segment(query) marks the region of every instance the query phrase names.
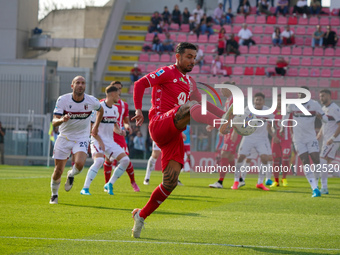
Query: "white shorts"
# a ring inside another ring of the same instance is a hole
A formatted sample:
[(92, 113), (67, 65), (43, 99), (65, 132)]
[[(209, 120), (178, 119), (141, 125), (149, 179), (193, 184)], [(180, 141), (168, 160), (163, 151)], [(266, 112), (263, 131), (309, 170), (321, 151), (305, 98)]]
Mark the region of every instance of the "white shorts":
[(87, 154), (88, 150), (88, 147), (90, 143), (90, 139), (88, 138), (79, 139), (78, 141), (71, 141), (59, 135), (55, 143), (53, 153), (53, 158), (56, 159), (61, 160), (68, 159), (71, 153), (76, 154), (76, 153), (81, 151)]
[(246, 158), (251, 158), (255, 157), (256, 158), (254, 153), (253, 150), (254, 148), (258, 155), (270, 155), (272, 154), (269, 139), (267, 139), (260, 141), (252, 139), (248, 139), (244, 138), (245, 139), (242, 139), (238, 153), (238, 155), (245, 155), (248, 157)]
[(304, 142), (294, 141), (294, 145), (295, 149), (296, 150), (298, 155), (300, 155), (307, 152), (308, 153), (319, 152), (319, 145), (317, 139), (310, 141), (306, 143), (307, 142)]
[(92, 139), (91, 144), (91, 152), (92, 156), (94, 156), (98, 153), (101, 153), (105, 155), (106, 157), (107, 158), (111, 160), (111, 158), (112, 156), (115, 160), (120, 154), (125, 153), (124, 149), (115, 142), (114, 142), (110, 144), (105, 144), (105, 151), (104, 151), (101, 149), (97, 140), (93, 141)]
[(161, 150), (153, 140), (152, 149), (154, 151), (161, 151)]
[(252, 147), (251, 152), (249, 156), (247, 156), (247, 159), (257, 159), (258, 155), (257, 151), (256, 151), (254, 147), (253, 149)]
[(325, 158), (327, 157), (333, 159), (335, 158), (338, 148), (339, 150), (340, 143), (336, 142), (335, 144), (334, 142), (330, 145), (326, 145), (327, 141), (325, 142), (324, 142), (320, 155), (320, 157)]

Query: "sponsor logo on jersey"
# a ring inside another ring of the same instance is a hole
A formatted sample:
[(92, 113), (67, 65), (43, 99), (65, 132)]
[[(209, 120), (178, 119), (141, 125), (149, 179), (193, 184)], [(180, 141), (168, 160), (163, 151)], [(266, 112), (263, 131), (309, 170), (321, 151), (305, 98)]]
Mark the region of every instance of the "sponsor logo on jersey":
[(100, 122), (103, 123), (116, 123), (117, 121), (116, 117), (112, 117), (106, 116), (108, 117), (103, 117), (102, 121)]
[[(154, 79), (155, 77), (155, 75), (154, 74), (150, 74), (150, 77)], [(159, 76), (159, 75), (158, 74), (158, 76)]]
[(188, 84), (183, 78), (182, 76), (179, 80), (186, 84)]
[(92, 111), (88, 112), (69, 112), (65, 111), (64, 113), (70, 116), (71, 119), (85, 119), (89, 117), (92, 113)]
[(156, 73), (156, 74), (158, 77), (164, 73), (166, 72), (162, 69), (161, 69), (157, 72)]

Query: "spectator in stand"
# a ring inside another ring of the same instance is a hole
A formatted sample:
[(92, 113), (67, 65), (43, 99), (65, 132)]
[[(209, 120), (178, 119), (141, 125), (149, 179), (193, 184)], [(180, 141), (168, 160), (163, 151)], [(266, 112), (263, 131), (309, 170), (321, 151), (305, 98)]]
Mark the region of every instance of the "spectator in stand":
[(201, 5), (197, 4), (196, 9), (193, 10), (193, 14), (197, 13), (199, 21), (203, 16), (204, 14), (204, 12), (201, 8)]
[(160, 13), (156, 11), (151, 19), (151, 21), (149, 27), (149, 33), (151, 33), (155, 31), (159, 31), (157, 32), (162, 33), (162, 19), (159, 14)]
[(294, 4), (293, 14), (295, 17), (297, 11), (299, 14), (303, 14), (303, 18), (307, 18), (307, 16), (309, 13), (309, 9), (307, 4), (307, 0), (298, 0), (296, 4), (295, 6)]
[(283, 17), (284, 15), (285, 17), (288, 12), (288, 0), (278, 0), (278, 2), (275, 13), (276, 17), (279, 11), (282, 15), (283, 13)]
[(314, 49), (316, 44), (317, 44), (321, 47), (323, 44), (323, 37), (324, 33), (321, 30), (320, 24), (316, 26), (316, 31), (314, 32), (312, 36), (312, 40), (311, 45), (313, 48)]
[(152, 43), (152, 50), (158, 53), (162, 53), (163, 48), (162, 45), (160, 38), (159, 38), (157, 33), (155, 33), (154, 36)]
[(136, 136), (133, 139), (134, 148), (135, 154), (135, 158), (138, 159), (143, 159), (144, 155), (145, 147), (145, 142), (143, 137), (141, 131), (138, 131)]
[(226, 24), (232, 24), (234, 16), (232, 13), (232, 9), (230, 7), (228, 10), (228, 13), (226, 13)]
[(259, 0), (258, 2), (258, 6), (257, 15), (260, 15), (260, 13), (263, 13), (267, 15), (267, 16), (274, 15), (270, 12), (269, 7), (269, 0)]
[(237, 13), (242, 14), (246, 17), (246, 16), (250, 14), (250, 10), (251, 8), (250, 4), (248, 0), (245, 0), (241, 1), (237, 10)]
[(179, 31), (181, 28), (181, 11), (179, 9), (178, 5), (176, 5), (175, 4), (174, 9), (172, 12), (172, 17), (171, 15), (172, 22), (179, 25)]
[(239, 41), (239, 45), (244, 45), (250, 47), (248, 46), (254, 45), (256, 44), (254, 40), (250, 38), (253, 36), (253, 35), (251, 31), (247, 28), (247, 24), (244, 23), (242, 26), (242, 29), (239, 31), (238, 36), (240, 38)]
[(198, 19), (198, 15), (197, 13), (193, 13), (195, 14), (189, 18), (189, 22), (190, 34), (194, 34), (194, 32), (199, 33), (200, 23), (200, 19)]
[(288, 25), (287, 25), (285, 30), (282, 33), (281, 31), (281, 36), (283, 41), (283, 45), (295, 45), (295, 39), (294, 32), (290, 30), (290, 26)]
[(224, 68), (222, 62), (220, 61), (220, 57), (218, 54), (212, 62), (212, 70), (213, 76), (216, 76), (216, 74), (223, 74), (225, 78), (227, 76), (228, 76), (226, 69)]
[[(227, 10), (226, 9), (226, 4), (227, 0), (223, 0), (223, 11)], [(229, 0), (229, 8), (227, 9), (232, 9), (232, 0)], [(219, 3), (222, 3), (222, 0), (220, 0)]]
[(273, 46), (277, 46), (281, 47), (282, 41), (280, 29), (279, 27), (275, 27), (275, 29), (272, 35), (272, 38)]
[(214, 30), (212, 29), (213, 23), (213, 19), (211, 17), (207, 17), (207, 16), (204, 12), (203, 16), (200, 21), (200, 30), (202, 35), (204, 35), (207, 31), (208, 33), (208, 39), (210, 35), (214, 34)]
[(283, 57), (279, 57), (276, 63), (276, 66), (275, 70), (277, 74), (282, 76), (283, 77), (285, 76), (288, 64), (288, 63)]
[(197, 51), (197, 53), (195, 61), (195, 65), (197, 65), (198, 63), (200, 70), (201, 73), (201, 69), (204, 63), (204, 54), (202, 49), (198, 47), (200, 46), (198, 45), (196, 45)]
[(310, 5), (310, 11), (312, 15), (319, 15), (321, 10), (321, 2), (317, 0), (311, 0)]
[(185, 7), (182, 15), (183, 19), (182, 20), (183, 22), (181, 23), (185, 24), (189, 24), (189, 19), (191, 15), (190, 16), (190, 12), (189, 12), (187, 7)]
[(135, 62), (134, 67), (135, 68), (131, 69), (130, 74), (130, 78), (132, 82), (134, 82), (138, 80), (142, 77), (142, 73), (140, 67), (139, 69), (137, 62), (136, 64)]
[(162, 42), (163, 48), (164, 51), (173, 52), (174, 50), (174, 41), (170, 38), (170, 34), (171, 33), (167, 32), (164, 34), (166, 35), (166, 39)]
[(227, 42), (226, 51), (228, 56), (231, 53), (235, 53), (235, 60), (236, 58), (236, 57), (240, 55), (240, 51), (238, 50), (239, 46), (238, 42), (235, 39), (234, 34), (232, 34), (231, 33), (229, 41), (228, 39)]
[(170, 25), (171, 23), (171, 15), (166, 5), (164, 8), (164, 10), (162, 14), (161, 13), (164, 24)]
[(334, 49), (338, 41), (338, 38), (335, 32), (333, 30), (332, 32), (331, 26), (327, 26), (327, 31), (324, 33), (323, 38), (323, 44), (325, 48), (330, 45), (331, 45)]
[(225, 19), (223, 19), (223, 5), (221, 2), (217, 5), (219, 6), (214, 10), (214, 22), (218, 25), (222, 25), (220, 26), (224, 25), (225, 21)]
[(226, 49), (226, 42), (227, 38), (225, 29), (222, 26), (219, 32), (218, 39), (218, 55), (222, 55), (224, 52), (225, 47)]

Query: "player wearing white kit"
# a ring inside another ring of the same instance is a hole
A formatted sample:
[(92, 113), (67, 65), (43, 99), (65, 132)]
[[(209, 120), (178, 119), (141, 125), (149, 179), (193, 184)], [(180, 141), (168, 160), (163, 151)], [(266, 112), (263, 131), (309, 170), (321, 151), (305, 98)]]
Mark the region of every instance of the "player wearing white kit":
[(52, 175), (51, 184), (52, 195), (50, 200), (50, 204), (58, 204), (58, 191), (60, 186), (61, 176), (64, 170), (66, 163), (71, 152), (72, 151), (74, 155), (74, 163), (72, 170), (68, 170), (67, 179), (65, 185), (65, 190), (68, 191), (72, 188), (75, 175), (79, 174), (82, 170), (86, 160), (87, 156), (88, 147), (91, 128), (90, 127), (91, 115), (93, 110), (99, 111), (98, 112), (97, 118), (92, 130), (92, 135), (97, 135), (99, 123), (103, 115), (103, 110), (99, 102), (95, 97), (85, 94), (86, 82), (84, 77), (80, 76), (76, 76), (73, 80), (71, 86), (73, 92), (68, 94), (63, 95), (58, 98), (54, 112), (52, 124), (55, 127), (59, 126), (59, 131), (60, 133), (55, 143), (54, 150), (55, 167)]
[[(255, 148), (256, 151), (260, 156), (262, 164), (265, 166), (267, 171), (270, 169), (269, 161), (271, 160), (271, 148), (270, 143), (268, 138), (268, 134), (275, 139), (276, 135), (272, 131), (271, 124), (265, 120), (274, 118), (273, 114), (264, 116), (256, 116), (255, 119), (258, 119), (258, 126), (253, 134), (243, 137), (240, 145), (236, 167), (234, 183), (231, 189), (238, 189), (241, 170), (243, 163), (247, 156), (251, 154), (252, 149)], [(264, 105), (265, 94), (261, 93), (256, 93), (254, 96), (254, 105), (255, 109), (260, 110), (268, 110), (269, 108)], [(256, 187), (263, 190), (270, 190), (263, 185), (264, 178), (266, 173), (264, 168), (260, 167), (258, 181)], [(246, 107), (245, 112), (249, 112), (248, 106)], [(252, 121), (252, 125), (254, 125), (256, 121)]]
[[(291, 113), (292, 113), (293, 118), (297, 124), (293, 128), (293, 141), (295, 149), (301, 160), (303, 164), (303, 170), (307, 179), (309, 182), (313, 191), (312, 197), (317, 197), (321, 196), (320, 190), (318, 189), (316, 180), (314, 174), (315, 167), (311, 167), (310, 164), (309, 157), (311, 158), (315, 166), (320, 163), (319, 150), (318, 139), (317, 141), (316, 135), (315, 128), (314, 130), (316, 116), (324, 122), (327, 122), (326, 116), (322, 110), (320, 105), (317, 101), (313, 100), (309, 100), (308, 102), (302, 104), (312, 115), (306, 115), (295, 105), (287, 105), (287, 114), (285, 117), (286, 120)], [(297, 93), (299, 98), (306, 98), (305, 94), (301, 93)], [(308, 90), (308, 87), (300, 87)]]
[(323, 124), (322, 128), (318, 134), (318, 138), (323, 137), (323, 144), (320, 155), (321, 173), (321, 194), (329, 194), (328, 189), (327, 182), (329, 169), (331, 168), (330, 164), (335, 157), (337, 151), (340, 145), (340, 107), (334, 103), (331, 99), (331, 90), (325, 89), (321, 90), (319, 94), (320, 100), (323, 106), (322, 109), (327, 117), (329, 122)]
[(145, 185), (149, 185), (150, 175), (151, 177), (151, 170), (152, 172), (155, 168), (155, 165), (158, 158), (161, 152), (160, 148), (158, 147), (154, 141), (152, 143), (152, 153), (148, 161), (147, 166), (146, 172), (143, 184)]
[(113, 185), (115, 182), (125, 171), (130, 162), (130, 160), (121, 147), (113, 140), (113, 132), (125, 137), (125, 131), (121, 129), (118, 123), (118, 108), (113, 104), (117, 103), (120, 98), (118, 88), (112, 85), (111, 85), (106, 88), (106, 99), (100, 103), (105, 112), (98, 128), (98, 136), (91, 136), (91, 152), (93, 156), (94, 162), (88, 171), (84, 185), (84, 186), (80, 193), (84, 195), (90, 195), (89, 188), (91, 183), (97, 174), (98, 171), (102, 166), (104, 162), (104, 155), (111, 162), (115, 159), (120, 162), (107, 184), (105, 184), (108, 194), (113, 195)]

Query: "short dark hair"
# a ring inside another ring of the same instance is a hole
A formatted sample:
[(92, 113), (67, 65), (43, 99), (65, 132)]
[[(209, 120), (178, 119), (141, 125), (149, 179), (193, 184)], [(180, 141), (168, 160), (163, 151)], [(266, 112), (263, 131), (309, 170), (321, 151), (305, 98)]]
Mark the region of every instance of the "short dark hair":
[(120, 84), (123, 88), (123, 84), (119, 81), (113, 81), (109, 84), (111, 85)]
[(110, 85), (106, 87), (105, 92), (107, 94), (111, 92), (117, 92), (118, 91), (118, 87), (117, 89), (114, 85)]
[(324, 89), (320, 91), (320, 94), (323, 93), (329, 94), (331, 97), (331, 91), (327, 89)]
[(254, 97), (254, 98), (259, 97), (263, 97), (261, 98), (265, 99), (265, 95), (263, 93), (259, 92), (255, 94)]
[(178, 54), (176, 53), (183, 54), (185, 51), (185, 49), (191, 49), (197, 51), (197, 47), (193, 44), (188, 42), (183, 42), (179, 43), (176, 47), (176, 49), (175, 53)]
[(301, 86), (301, 88), (307, 89), (309, 91), (311, 90), (306, 86)]

